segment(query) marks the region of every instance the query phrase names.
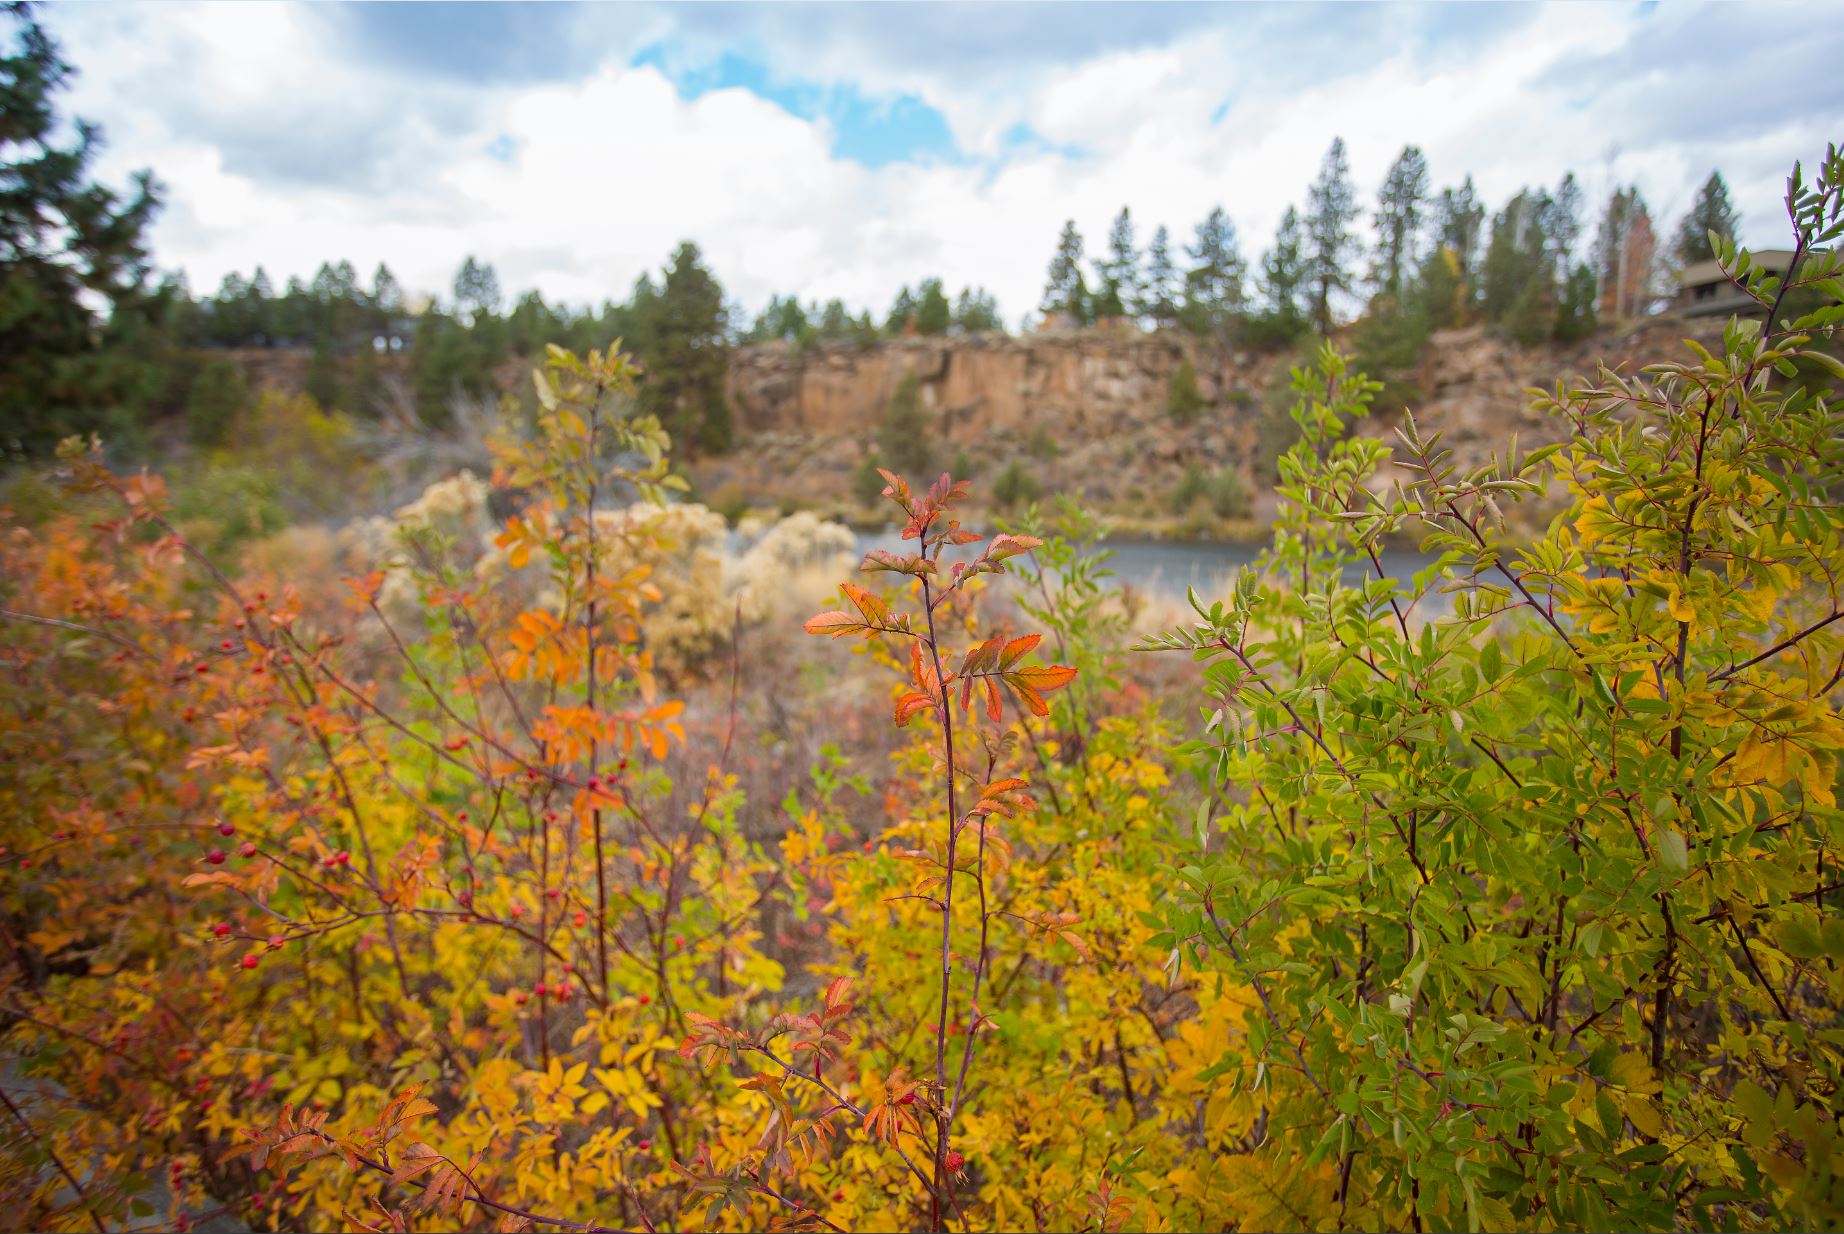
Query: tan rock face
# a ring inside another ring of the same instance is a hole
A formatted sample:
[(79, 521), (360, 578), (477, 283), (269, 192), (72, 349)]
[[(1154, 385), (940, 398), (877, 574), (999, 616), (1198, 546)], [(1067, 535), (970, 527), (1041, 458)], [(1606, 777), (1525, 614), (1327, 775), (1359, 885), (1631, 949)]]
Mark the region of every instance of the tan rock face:
[(1169, 335), (1148, 336), (1079, 331), (1016, 338), (1000, 336), (892, 340), (863, 350), (851, 344), (826, 345), (802, 351), (778, 344), (737, 349), (732, 362), (728, 391), (738, 431), (743, 434), (790, 431), (839, 436), (869, 435), (905, 373), (914, 372), (921, 383), (924, 405), (936, 410), (944, 440), (961, 445), (999, 434), (1030, 435), (1039, 430), (1088, 436), (1119, 430), (1163, 409), (1173, 374), (1184, 355), (1191, 354), (1207, 398), (1235, 383), (1228, 356), (1201, 356), (1190, 342)]
[[(824, 501), (845, 497), (852, 473), (869, 451), (880, 416), (907, 371), (918, 375), (924, 404), (936, 413), (938, 466), (963, 453), (989, 476), (1013, 458), (1027, 459), (1046, 493), (1071, 492), (1091, 501), (1161, 501), (1189, 465), (1239, 470), (1257, 493), (1264, 487), (1254, 473), (1264, 432), (1271, 437), (1288, 401), (1290, 355), (1252, 355), (1203, 345), (1188, 335), (1067, 329), (1022, 337), (906, 338), (862, 348), (840, 343), (799, 350), (782, 343), (735, 350), (727, 389), (743, 450), (701, 468), (705, 487), (728, 485), (753, 497)], [(1561, 438), (1567, 426), (1531, 409), (1530, 390), (1594, 375), (1600, 363), (1631, 368), (1671, 354), (1690, 323), (1666, 319), (1617, 336), (1607, 332), (1568, 347), (1521, 348), (1478, 327), (1443, 332), (1431, 338), (1416, 372), (1400, 375), (1417, 393), (1410, 403), (1425, 432), (1440, 430), (1462, 468), (1482, 461), (1516, 434), (1525, 449)], [(1196, 370), (1203, 408), (1191, 422), (1179, 425), (1166, 410), (1173, 374), (1187, 356)], [(1402, 413), (1388, 408), (1359, 423), (1356, 432), (1391, 440)]]

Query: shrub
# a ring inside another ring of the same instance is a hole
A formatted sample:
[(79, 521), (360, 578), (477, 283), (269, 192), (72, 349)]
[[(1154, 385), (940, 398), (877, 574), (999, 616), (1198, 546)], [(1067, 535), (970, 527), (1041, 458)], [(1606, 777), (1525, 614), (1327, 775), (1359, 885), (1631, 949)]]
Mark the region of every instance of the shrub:
[(1190, 423), (1204, 406), (1199, 389), (1197, 373), (1190, 359), (1186, 357), (1180, 361), (1170, 380), (1166, 405), (1168, 413), (1180, 423)]
[(1194, 462), (1187, 464), (1181, 478), (1170, 494), (1170, 504), (1173, 513), (1181, 516), (1189, 513), (1197, 503), (1205, 497), (1208, 487), (1207, 475), (1201, 465)]
[(1207, 505), (1211, 514), (1220, 520), (1247, 518), (1250, 509), (1247, 491), (1238, 472), (1230, 465), (1211, 473), (1194, 461), (1187, 465), (1179, 481), (1172, 491), (1169, 499), (1172, 512), (1181, 517), (1192, 515), (1201, 504)]
[(239, 414), (244, 411), (249, 399), (249, 390), (241, 370), (234, 361), (220, 357), (205, 365), (193, 381), (186, 403), (187, 432), (195, 446), (217, 447), (225, 442)]
[(869, 507), (875, 506), (881, 497), (885, 482), (879, 468), (877, 457), (873, 455), (865, 459), (852, 474), (852, 494), (860, 506)]
[(1017, 459), (1009, 461), (994, 480), (992, 490), (994, 499), (1001, 508), (1009, 509), (1038, 500), (1039, 486), (1035, 475)]
[[(1844, 938), (1829, 908), (1844, 820), (1837, 806), (1840, 533), (1844, 418), (1829, 402), (1763, 380), (1839, 320), (1835, 312), (1729, 325), (1721, 350), (1630, 377), (1611, 374), (1539, 402), (1572, 426), (1571, 440), (1524, 455), (1510, 448), (1468, 473), (1410, 419), (1393, 469), (1407, 477), (1392, 499), (1370, 499), (1364, 482), (1393, 460), (1381, 441), (1341, 434), (1376, 390), (1330, 349), (1294, 378), (1303, 439), (1281, 459), (1282, 503), (1272, 552), (1217, 604), (1194, 600), (1198, 620), (1148, 641), (1199, 658), (1211, 725), (1198, 750), (1212, 799), (1158, 939), (1199, 982), (1245, 983), (1257, 997), (1246, 1036), (1220, 1045), (1210, 1075), (1262, 1111), (1259, 1225), (1323, 1211), (1360, 1228), (1832, 1225), (1844, 1210), (1835, 1150), (1844, 1051), (1836, 1037)], [(1801, 283), (1830, 278), (1844, 261), (1813, 251), (1844, 231), (1844, 159), (1832, 151), (1814, 188), (1791, 182)], [(1377, 564), (1380, 538), (1423, 522), (1438, 563), (1409, 583), (1342, 584), (1345, 567)], [(1503, 506), (1541, 492), (1546, 469), (1566, 484), (1573, 503), (1540, 542), (1521, 547), (1504, 531)], [(1731, 251), (1723, 256), (1770, 315), (1778, 286)], [(1247, 1115), (1226, 1112), (1205, 1134), (1231, 1136)]]
[[(749, 712), (783, 724), (803, 673), (782, 644), (732, 667), (767, 679), (760, 696), (668, 697), (651, 648), (653, 610), (673, 603), (648, 546), (669, 476), (658, 421), (616, 415), (633, 377), (621, 356), (552, 354), (532, 437), (501, 443), (490, 579), (437, 524), (480, 504), (458, 483), (408, 520), (415, 623), (397, 624), (379, 602), (387, 570), (349, 579), (343, 608), (302, 595), (291, 579), (230, 578), (177, 525), (160, 477), (114, 474), (81, 442), (62, 451), (76, 505), (0, 537), (0, 808), (8, 1156), (0, 1197), (25, 1228), (184, 1227), (206, 1210), (246, 1228), (1378, 1228), (1833, 1228), (1844, 1214), (1836, 1161), (1844, 943), (1834, 911), (1844, 816), (1836, 804), (1844, 422), (1821, 392), (1768, 379), (1836, 331), (1843, 158), (1830, 154), (1814, 189), (1795, 176), (1796, 284), (1828, 302), (1796, 317), (1761, 270), (1718, 246), (1771, 323), (1732, 323), (1719, 350), (1546, 398), (1571, 440), (1460, 472), (1432, 434), (1405, 422), (1390, 495), (1371, 497), (1391, 447), (1346, 430), (1377, 388), (1329, 348), (1298, 372), (1273, 548), (1222, 597), (1146, 644), (1195, 681), (1202, 712), (1184, 735), (1120, 652), (1128, 598), (1104, 585), (1093, 523), (1067, 514), (991, 538), (966, 525), (967, 484), (885, 481), (905, 527), (806, 629), (859, 644), (865, 706), (829, 670), (816, 702), (829, 726), (894, 733), (861, 770), (826, 748), (777, 805), (745, 797), (738, 770), (760, 754)], [(1413, 525), (1438, 559), (1413, 580), (1344, 582)], [(1571, 506), (1535, 544), (1510, 539), (1501, 512), (1556, 478)], [(818, 523), (788, 529), (762, 566), (777, 593), (838, 534)], [(639, 512), (598, 504), (632, 488)]]
[(933, 470), (935, 456), (934, 425), (922, 402), (920, 382), (916, 372), (905, 372), (883, 413), (877, 433), (877, 454), (886, 466), (903, 473), (926, 474)]
[(1250, 511), (1249, 497), (1240, 475), (1233, 467), (1225, 465), (1211, 478), (1208, 488), (1208, 497), (1212, 511), (1219, 519), (1237, 519), (1246, 518)]

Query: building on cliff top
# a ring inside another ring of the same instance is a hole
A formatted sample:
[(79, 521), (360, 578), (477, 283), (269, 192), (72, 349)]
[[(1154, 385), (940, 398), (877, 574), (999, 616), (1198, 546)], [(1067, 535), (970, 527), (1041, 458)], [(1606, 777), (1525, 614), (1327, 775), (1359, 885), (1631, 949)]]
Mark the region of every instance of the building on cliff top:
[[(1678, 292), (1672, 303), (1673, 310), (1685, 316), (1749, 314), (1759, 312), (1759, 306), (1730, 280), (1716, 260), (1691, 263), (1680, 274)], [(1790, 269), (1793, 253), (1787, 250), (1763, 250), (1751, 254), (1756, 266), (1777, 277), (1784, 278)]]

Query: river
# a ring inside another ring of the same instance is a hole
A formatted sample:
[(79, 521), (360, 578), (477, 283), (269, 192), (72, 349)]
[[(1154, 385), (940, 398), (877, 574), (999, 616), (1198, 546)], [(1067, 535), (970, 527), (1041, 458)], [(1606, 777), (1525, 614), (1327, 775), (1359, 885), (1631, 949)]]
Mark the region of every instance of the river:
[[(1225, 595), (1229, 581), (1236, 571), (1254, 561), (1262, 545), (1217, 541), (1167, 541), (1132, 538), (1114, 538), (1104, 544), (1114, 555), (1109, 563), (1118, 581), (1152, 594), (1182, 600), (1188, 587), (1196, 587), (1200, 596), (1207, 600)], [(1386, 574), (1405, 581), (1434, 558), (1410, 549), (1385, 549), (1379, 555)], [(878, 547), (900, 553), (906, 551), (895, 530), (878, 533), (856, 532), (857, 551), (862, 553)], [(1354, 587), (1375, 574), (1367, 562), (1345, 567), (1344, 582)]]

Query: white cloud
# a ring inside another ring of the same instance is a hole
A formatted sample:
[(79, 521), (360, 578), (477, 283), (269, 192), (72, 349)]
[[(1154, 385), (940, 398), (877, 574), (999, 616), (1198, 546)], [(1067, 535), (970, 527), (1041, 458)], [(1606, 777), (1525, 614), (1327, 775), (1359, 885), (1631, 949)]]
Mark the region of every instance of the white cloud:
[[(900, 285), (931, 275), (992, 287), (1011, 320), (1034, 307), (1059, 225), (1074, 216), (1096, 254), (1119, 205), (1131, 205), (1143, 243), (1162, 221), (1179, 244), (1214, 203), (1226, 205), (1253, 260), (1289, 202), (1300, 202), (1332, 136), (1344, 136), (1364, 203), (1405, 141), (1424, 146), (1437, 185), (1471, 173), (1490, 204), (1576, 169), (1593, 208), (1614, 178), (1638, 180), (1668, 227), (1712, 166), (1724, 167), (1756, 244), (1780, 240), (1778, 196), (1787, 164), (1820, 152), (1841, 98), (1836, 82), (1812, 82), (1804, 99), (1719, 92), (1740, 123), (1660, 122), (1658, 105), (1693, 106), (1679, 78), (1644, 70), (1652, 44), (1695, 48), (1700, 22), (1721, 25), (1720, 43), (1684, 72), (1719, 72), (1738, 44), (1770, 52), (1800, 24), (1798, 12), (1558, 7), (1454, 45), (1427, 44), (1395, 10), (1363, 19), (1399, 40), (1399, 50), (1333, 61), (1335, 29), (1302, 38), (1299, 12), (1256, 10), (1250, 21), (1142, 32), (1122, 51), (1075, 38), (1063, 59), (1039, 53), (1009, 73), (1002, 60), (941, 62), (860, 22), (817, 27), (807, 10), (736, 13), (734, 28), (779, 77), (915, 94), (941, 108), (969, 161), (866, 168), (831, 154), (832, 132), (741, 89), (716, 90), (686, 101), (658, 69), (626, 65), (633, 51), (672, 25), (654, 12), (632, 23), (602, 66), (548, 83), (482, 82), (390, 71), (341, 47), (336, 24), (292, 6), (113, 6), (54, 9), (48, 18), (83, 72), (71, 106), (108, 129), (107, 174), (149, 165), (168, 186), (170, 205), (155, 229), (156, 259), (208, 289), (227, 271), (263, 264), (276, 280), (346, 257), (364, 272), (385, 259), (410, 286), (441, 291), (467, 253), (492, 261), (509, 291), (533, 286), (576, 303), (621, 295), (683, 237), (698, 241), (731, 295), (753, 308), (777, 291), (882, 308)], [(1001, 135), (1023, 121), (1054, 147), (1001, 155)], [(722, 44), (721, 15), (695, 11), (686, 46)], [(592, 8), (577, 25), (591, 39), (615, 14)], [(967, 37), (918, 15), (927, 38)], [(1328, 8), (1328, 25), (1371, 12)]]

